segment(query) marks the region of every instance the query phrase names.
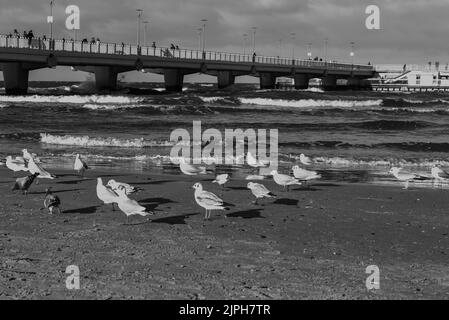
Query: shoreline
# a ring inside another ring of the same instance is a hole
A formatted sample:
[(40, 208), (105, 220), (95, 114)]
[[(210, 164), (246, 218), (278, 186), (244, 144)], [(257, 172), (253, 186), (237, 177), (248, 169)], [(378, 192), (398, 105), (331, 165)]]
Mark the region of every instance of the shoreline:
[[(204, 210), (195, 203), (191, 186), (201, 180), (205, 189), (220, 195), (220, 187), (210, 183), (214, 176), (208, 175), (200, 178), (165, 174), (118, 174), (89, 170), (85, 181), (75, 176), (72, 171), (56, 170), (60, 178), (33, 185), (28, 196), (11, 193), (12, 172), (0, 166), (0, 191), (2, 195), (0, 206), (0, 299), (28, 298), (67, 299), (246, 299), (420, 299), (449, 297), (449, 277), (447, 273), (449, 246), (447, 204), (445, 190), (417, 189), (403, 190), (399, 187), (319, 181), (306, 190), (300, 187), (286, 193), (270, 179), (261, 182), (279, 197), (275, 200), (263, 200), (264, 206), (250, 204), (253, 199), (244, 180), (231, 180), (222, 198), (235, 205), (225, 218), (222, 212), (212, 212), (212, 221), (203, 221)], [(156, 213), (149, 222), (141, 216), (130, 216), (130, 225), (123, 225), (126, 215), (107, 206), (101, 206), (95, 192), (95, 176), (103, 174), (105, 184), (110, 177), (145, 189), (131, 197)], [(49, 184), (61, 199), (63, 214), (53, 217), (42, 209), (45, 189)], [(65, 288), (65, 268), (70, 265), (79, 265), (81, 290), (70, 291)], [(378, 265), (380, 270), (380, 290), (367, 291), (365, 268), (370, 265)]]

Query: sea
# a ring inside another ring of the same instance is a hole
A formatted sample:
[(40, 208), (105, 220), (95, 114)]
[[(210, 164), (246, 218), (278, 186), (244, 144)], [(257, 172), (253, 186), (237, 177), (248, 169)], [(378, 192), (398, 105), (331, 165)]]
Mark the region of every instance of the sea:
[[(449, 167), (449, 94), (436, 92), (414, 93), (355, 91), (341, 91), (325, 92), (317, 88), (302, 90), (259, 90), (256, 84), (237, 84), (232, 89), (218, 90), (213, 83), (186, 84), (182, 93), (165, 93), (161, 83), (121, 84), (121, 88), (113, 92), (96, 92), (92, 81), (78, 83), (60, 82), (31, 82), (28, 96), (9, 96), (0, 88), (0, 158), (3, 163), (6, 156), (20, 156), (23, 148), (36, 153), (46, 168), (72, 169), (75, 156), (78, 152), (93, 169), (137, 173), (180, 173), (171, 161), (170, 152), (174, 144), (169, 138), (173, 130), (180, 128), (192, 131), (193, 121), (201, 121), (202, 129), (215, 128), (222, 132), (226, 129), (278, 129), (279, 171), (288, 173), (293, 165), (299, 164), (299, 154), (304, 153), (313, 160), (312, 169), (319, 171), (326, 180), (353, 182), (386, 183), (394, 181), (387, 171), (394, 165), (405, 169), (428, 177), (432, 166)], [(228, 172), (241, 177), (252, 172), (246, 165), (217, 165), (214, 172)]]

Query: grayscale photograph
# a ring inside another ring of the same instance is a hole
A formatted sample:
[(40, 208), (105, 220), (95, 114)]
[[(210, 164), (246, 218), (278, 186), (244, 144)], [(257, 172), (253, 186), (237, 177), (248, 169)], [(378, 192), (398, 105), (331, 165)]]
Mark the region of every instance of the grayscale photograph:
[(172, 300), (170, 311), (180, 319), (190, 316), (206, 318), (274, 316), (280, 309), (275, 302), (305, 300), (449, 300), (449, 53), (447, 17), (449, 2), (442, 0), (86, 0), (0, 0), (0, 300)]

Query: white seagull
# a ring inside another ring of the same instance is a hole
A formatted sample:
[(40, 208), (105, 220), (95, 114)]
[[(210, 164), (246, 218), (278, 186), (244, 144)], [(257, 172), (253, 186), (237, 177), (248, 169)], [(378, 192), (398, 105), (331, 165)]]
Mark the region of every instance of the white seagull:
[(23, 157), (24, 160), (28, 161), (33, 158), (36, 163), (40, 163), (41, 162), (40, 160), (35, 153), (31, 153), (26, 149), (22, 149)]
[(179, 161), (180, 170), (185, 174), (187, 175), (191, 175), (206, 174), (206, 167), (202, 166), (197, 166), (190, 164), (186, 163), (185, 159), (184, 158), (180, 158)]
[(411, 173), (403, 173), (399, 172), (403, 169), (396, 167), (394, 167), (390, 169), (389, 173), (391, 174), (398, 180), (405, 183), (403, 189), (408, 189), (409, 181), (411, 180), (423, 178), (424, 177)]
[(212, 181), (212, 183), (216, 183), (224, 188), (224, 186), (230, 179), (230, 178), (229, 174), (221, 174), (216, 176), (215, 180)]
[(303, 181), (306, 182), (312, 180), (320, 179), (322, 177), (316, 171), (312, 171), (300, 168), (300, 167), (296, 165), (292, 168), (294, 176), (294, 177), (298, 179), (299, 181)]
[(36, 177), (39, 179), (55, 179), (56, 177), (55, 175), (51, 174), (47, 171), (39, 164), (36, 163), (34, 158), (32, 157), (31, 157), (28, 162), (28, 171), (33, 174), (36, 173), (40, 174)]
[(265, 161), (261, 161), (257, 159), (256, 159), (248, 150), (246, 159), (248, 165), (254, 168), (266, 167), (269, 163)]
[(208, 220), (212, 210), (228, 210), (228, 208), (224, 206), (224, 201), (214, 194), (210, 192), (203, 190), (201, 183), (196, 183), (192, 186), (195, 190), (194, 197), (198, 205), (202, 207), (206, 210), (205, 218), (203, 219)]
[(311, 158), (301, 153), (300, 155), (300, 159), (299, 159), (302, 164), (305, 165), (311, 165), (312, 163), (312, 162)]
[(81, 177), (84, 177), (84, 173), (86, 169), (87, 171), (89, 168), (87, 164), (84, 160), (83, 161), (78, 153), (76, 156), (76, 158), (74, 164), (74, 170), (78, 172), (79, 175), (81, 175)]
[(301, 185), (301, 183), (295, 178), (288, 175), (278, 173), (277, 170), (273, 170), (272, 172), (271, 170), (271, 175), (272, 175), (275, 182), (279, 185), (283, 186), (285, 190), (286, 186), (288, 191), (290, 185)]
[(134, 200), (129, 198), (126, 193), (125, 187), (121, 186), (119, 186), (117, 190), (118, 196), (118, 201), (117, 203), (119, 208), (126, 216), (126, 223), (128, 223), (128, 217), (132, 215), (136, 215), (147, 216), (153, 213), (147, 212), (145, 207), (141, 206), (138, 202)]
[(112, 179), (108, 181), (107, 186), (111, 188), (113, 191), (118, 192), (116, 191), (120, 188), (124, 188), (126, 195), (129, 195), (138, 191), (138, 188), (134, 187), (129, 184), (121, 182), (118, 182), (113, 179)]
[(436, 182), (440, 182), (441, 184), (441, 185), (446, 182), (449, 182), (449, 173), (438, 167), (434, 166), (431, 170), (431, 175), (434, 179), (433, 183), (435, 187)]
[(12, 156), (7, 156), (6, 161), (6, 167), (15, 172), (23, 171), (27, 172), (29, 170), (28, 169), (24, 160), (22, 157), (17, 157), (14, 159), (13, 160)]
[(273, 198), (277, 197), (264, 186), (264, 185), (257, 183), (250, 182), (247, 184), (247, 188), (251, 190), (252, 194), (256, 197), (255, 204), (258, 204), (258, 199), (261, 198)]
[(115, 211), (114, 203), (118, 203), (119, 199), (119, 197), (117, 193), (103, 185), (103, 183), (102, 178), (98, 177), (97, 180), (97, 184), (96, 189), (97, 197), (105, 204), (111, 204), (112, 206), (113, 211)]

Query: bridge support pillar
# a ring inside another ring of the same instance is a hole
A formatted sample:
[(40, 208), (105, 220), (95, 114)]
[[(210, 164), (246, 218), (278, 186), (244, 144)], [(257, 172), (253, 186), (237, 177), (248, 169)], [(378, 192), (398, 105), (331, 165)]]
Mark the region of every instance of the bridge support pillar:
[(294, 77), (294, 83), (295, 89), (299, 90), (300, 89), (307, 89), (309, 85), (309, 76), (305, 74), (295, 74)]
[(22, 63), (18, 63), (14, 62), (15, 63), (2, 63), (1, 65), (3, 73), (5, 88), (5, 93), (8, 95), (22, 95), (27, 94), (28, 87), (29, 69), (23, 67)]
[(360, 79), (356, 78), (349, 78), (347, 81), (347, 85), (349, 89), (356, 90), (357, 90), (361, 89), (362, 85), (362, 81)]
[(223, 89), (230, 86), (234, 84), (235, 80), (235, 75), (233, 75), (232, 71), (218, 71), (217, 78), (218, 89)]
[(323, 77), (322, 79), (322, 88), (325, 90), (336, 90), (337, 86), (337, 80), (336, 76), (330, 75)]
[(112, 67), (95, 66), (93, 71), (95, 75), (95, 83), (97, 90), (115, 90), (117, 87), (117, 77), (118, 73), (116, 69)]
[(164, 72), (165, 90), (171, 92), (180, 92), (182, 91), (184, 75), (181, 70), (173, 69), (165, 69)]
[(276, 81), (276, 77), (274, 74), (270, 73), (260, 73), (259, 78), (260, 76), (260, 89), (274, 89), (275, 87)]

